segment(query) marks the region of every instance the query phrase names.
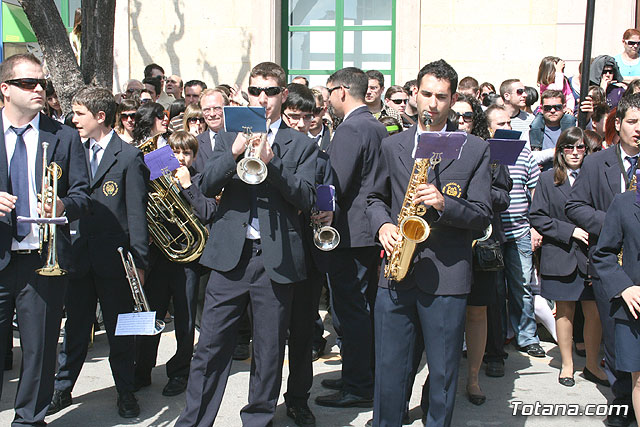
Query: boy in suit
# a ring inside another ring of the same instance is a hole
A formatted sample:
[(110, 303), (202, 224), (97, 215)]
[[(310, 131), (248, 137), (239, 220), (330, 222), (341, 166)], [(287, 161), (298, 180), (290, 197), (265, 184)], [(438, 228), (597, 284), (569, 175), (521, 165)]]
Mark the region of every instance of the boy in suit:
[(72, 226), (77, 231), (72, 244), (75, 272), (72, 276), (65, 304), (67, 312), (66, 331), (59, 357), (59, 368), (55, 383), (55, 390), (48, 413), (55, 413), (71, 404), (71, 391), (78, 377), (87, 353), (91, 327), (94, 321), (96, 304), (99, 299), (103, 314), (105, 327), (110, 346), (109, 359), (118, 395), (117, 402), (119, 416), (126, 418), (137, 417), (140, 410), (134, 394), (134, 336), (114, 336), (118, 314), (131, 312), (133, 307), (132, 295), (117, 248), (121, 246), (132, 253), (142, 283), (148, 263), (148, 232), (146, 219), (148, 170), (139, 150), (121, 140), (112, 128), (115, 119), (116, 103), (110, 91), (104, 88), (92, 87), (81, 90), (73, 98), (74, 123), (85, 142), (86, 162), (90, 171), (90, 188), (91, 204), (90, 213)]

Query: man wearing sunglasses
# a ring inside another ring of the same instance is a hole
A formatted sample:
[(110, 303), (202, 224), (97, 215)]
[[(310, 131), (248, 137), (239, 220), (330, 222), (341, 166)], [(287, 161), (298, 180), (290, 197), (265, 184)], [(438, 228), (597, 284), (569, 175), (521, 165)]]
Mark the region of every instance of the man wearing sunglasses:
[[(566, 129), (576, 125), (576, 120), (574, 116), (563, 112), (566, 105), (565, 96), (561, 91), (548, 89), (541, 95), (541, 106), (543, 117), (543, 122), (533, 122), (529, 133), (529, 137), (532, 151), (538, 151), (537, 161), (543, 171), (550, 169), (553, 165), (553, 159), (556, 143), (561, 133)], [(542, 126), (536, 126), (537, 123)]]
[[(256, 135), (248, 140), (242, 135), (221, 130), (212, 157), (204, 169), (201, 190), (206, 197), (214, 197), (224, 190), (212, 229), (200, 262), (212, 270), (207, 285), (198, 346), (191, 365), (187, 391), (186, 407), (175, 426), (213, 425), (221, 403), (229, 372), (240, 319), (250, 309), (253, 321), (253, 358), (251, 366), (248, 403), (240, 412), (243, 425), (264, 426), (272, 424), (281, 385), (285, 343), (294, 286), (302, 286), (307, 276), (302, 227), (309, 227), (301, 222), (299, 212), (309, 212), (315, 201), (315, 181), (317, 149), (305, 135), (286, 126), (281, 120), (282, 104), (287, 99), (286, 74), (276, 63), (265, 62), (255, 66), (250, 72), (248, 93), (250, 105), (264, 107), (270, 124), (268, 129), (253, 129)], [(257, 145), (257, 155), (267, 167), (267, 178), (261, 184), (251, 185), (244, 182), (237, 176), (237, 162), (243, 158), (247, 143)]]
[[(56, 361), (56, 352), (68, 275), (46, 277), (34, 272), (46, 263), (48, 244), (39, 252), (39, 225), (17, 222), (17, 216), (38, 217), (40, 209), (37, 196), (41, 191), (43, 160), (42, 142), (48, 142), (46, 164), (58, 164), (61, 170), (58, 174), (57, 193), (54, 216), (65, 216), (71, 222), (86, 214), (89, 208), (88, 184), (89, 180), (84, 151), (77, 132), (54, 121), (40, 112), (46, 103), (45, 92), (46, 82), (40, 61), (32, 54), (19, 54), (7, 58), (0, 66), (0, 89), (5, 106), (2, 110), (0, 124), (3, 131), (0, 141), (0, 364), (3, 367), (14, 308), (19, 318), (19, 327), (23, 358), (15, 401), (15, 417), (12, 425), (44, 425), (44, 418), (52, 396)], [(61, 268), (70, 271), (72, 267), (69, 225), (58, 225), (57, 230), (57, 256)], [(53, 206), (46, 204), (44, 210), (50, 215)]]
[(502, 82), (500, 89), (500, 94), (503, 100), (505, 108), (511, 118), (511, 123), (512, 129), (522, 132), (523, 139), (528, 140), (528, 134), (530, 125), (534, 118), (532, 114), (527, 113), (524, 109), (526, 106), (526, 93), (524, 84), (518, 79), (509, 79)]
[(628, 83), (635, 79), (640, 78), (640, 56), (639, 52), (640, 48), (640, 31), (631, 27), (625, 31), (622, 38), (623, 48), (623, 52), (615, 56), (614, 58), (624, 79), (624, 83)]

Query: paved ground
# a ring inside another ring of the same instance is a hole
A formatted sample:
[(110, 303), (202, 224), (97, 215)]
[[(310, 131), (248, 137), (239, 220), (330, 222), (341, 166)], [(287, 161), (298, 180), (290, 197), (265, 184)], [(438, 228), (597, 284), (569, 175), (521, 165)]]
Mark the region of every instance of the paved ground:
[[(490, 378), (481, 373), (481, 385), (487, 396), (487, 401), (481, 408), (470, 404), (460, 390), (464, 390), (466, 371), (466, 360), (462, 361), (453, 426), (488, 426), (531, 427), (578, 425), (583, 426), (601, 426), (604, 416), (581, 417), (512, 416), (510, 402), (518, 400), (528, 403), (576, 403), (583, 406), (589, 403), (605, 403), (611, 391), (586, 381), (577, 373), (575, 387), (567, 388), (558, 384), (559, 352), (553, 343), (542, 343), (549, 356), (544, 359), (532, 358), (510, 349), (507, 364), (507, 375), (503, 378)], [(172, 324), (169, 324), (161, 340), (158, 367), (154, 370), (152, 386), (137, 393), (141, 408), (141, 416), (128, 422), (118, 416), (115, 404), (116, 394), (107, 358), (108, 348), (104, 332), (98, 333), (94, 347), (90, 350), (83, 370), (73, 393), (74, 405), (45, 420), (53, 427), (80, 426), (102, 427), (111, 426), (173, 426), (184, 405), (184, 395), (168, 399), (160, 394), (166, 382), (164, 365), (175, 349)], [(317, 426), (363, 426), (372, 415), (370, 411), (359, 409), (335, 409), (318, 407), (313, 404), (314, 397), (325, 392), (320, 385), (321, 379), (338, 377), (340, 368), (339, 357), (335, 345), (331, 353), (314, 363), (315, 376), (310, 406), (317, 418)], [(246, 401), (250, 361), (234, 362), (216, 426), (241, 426), (239, 411)], [(20, 352), (17, 348), (14, 352), (14, 369), (5, 373), (2, 397), (0, 401), (0, 425), (8, 427), (13, 417), (12, 406), (19, 374)], [(426, 376), (424, 365), (419, 372), (411, 403), (412, 426), (421, 426), (419, 404), (420, 388)], [(284, 402), (280, 397), (274, 426), (292, 426), (291, 420), (286, 416)], [(575, 356), (576, 371), (579, 373), (584, 365), (584, 359)], [(284, 372), (283, 392), (286, 385), (287, 367)], [(19, 344), (17, 334), (14, 343)]]

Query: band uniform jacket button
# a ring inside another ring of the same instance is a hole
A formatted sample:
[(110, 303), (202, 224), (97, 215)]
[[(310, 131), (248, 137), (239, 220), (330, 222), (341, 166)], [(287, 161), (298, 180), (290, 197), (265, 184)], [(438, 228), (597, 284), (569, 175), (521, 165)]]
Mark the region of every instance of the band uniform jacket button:
[(246, 222), (242, 224), (243, 228), (246, 228), (248, 224)]

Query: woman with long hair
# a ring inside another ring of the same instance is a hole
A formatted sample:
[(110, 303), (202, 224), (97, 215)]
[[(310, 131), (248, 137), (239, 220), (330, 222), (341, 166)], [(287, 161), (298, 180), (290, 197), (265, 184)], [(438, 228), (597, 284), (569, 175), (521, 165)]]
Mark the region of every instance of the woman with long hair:
[(158, 148), (166, 144), (166, 136), (168, 124), (168, 115), (163, 106), (154, 102), (149, 102), (144, 104), (136, 111), (135, 120), (135, 126), (133, 130), (133, 138), (136, 146), (159, 134), (163, 135), (158, 140)]
[(207, 127), (203, 114), (202, 110), (198, 104), (191, 104), (186, 107), (183, 118), (183, 130), (185, 130), (192, 134), (193, 136), (197, 136), (205, 131)]
[(136, 113), (140, 105), (139, 102), (133, 99), (124, 99), (118, 106), (116, 113), (115, 130), (123, 141), (130, 143), (134, 140), (133, 131), (135, 127), (135, 119)]
[(570, 222), (565, 213), (564, 208), (574, 182), (578, 175), (585, 156), (589, 151), (583, 131), (577, 127), (572, 127), (562, 132), (558, 139), (554, 153), (553, 168), (541, 174), (534, 195), (530, 213), (530, 224), (543, 236), (540, 261), (541, 293), (543, 297), (556, 302), (556, 326), (558, 346), (561, 354), (562, 364), (558, 380), (561, 385), (571, 387), (575, 385), (572, 349), (573, 335), (573, 324), (576, 302), (580, 301), (584, 315), (584, 337), (586, 352), (586, 365), (583, 371), (584, 378), (601, 385), (609, 384), (599, 364), (600, 360), (598, 356), (602, 333), (598, 310), (595, 303), (593, 290), (587, 275), (587, 257), (588, 233)]

